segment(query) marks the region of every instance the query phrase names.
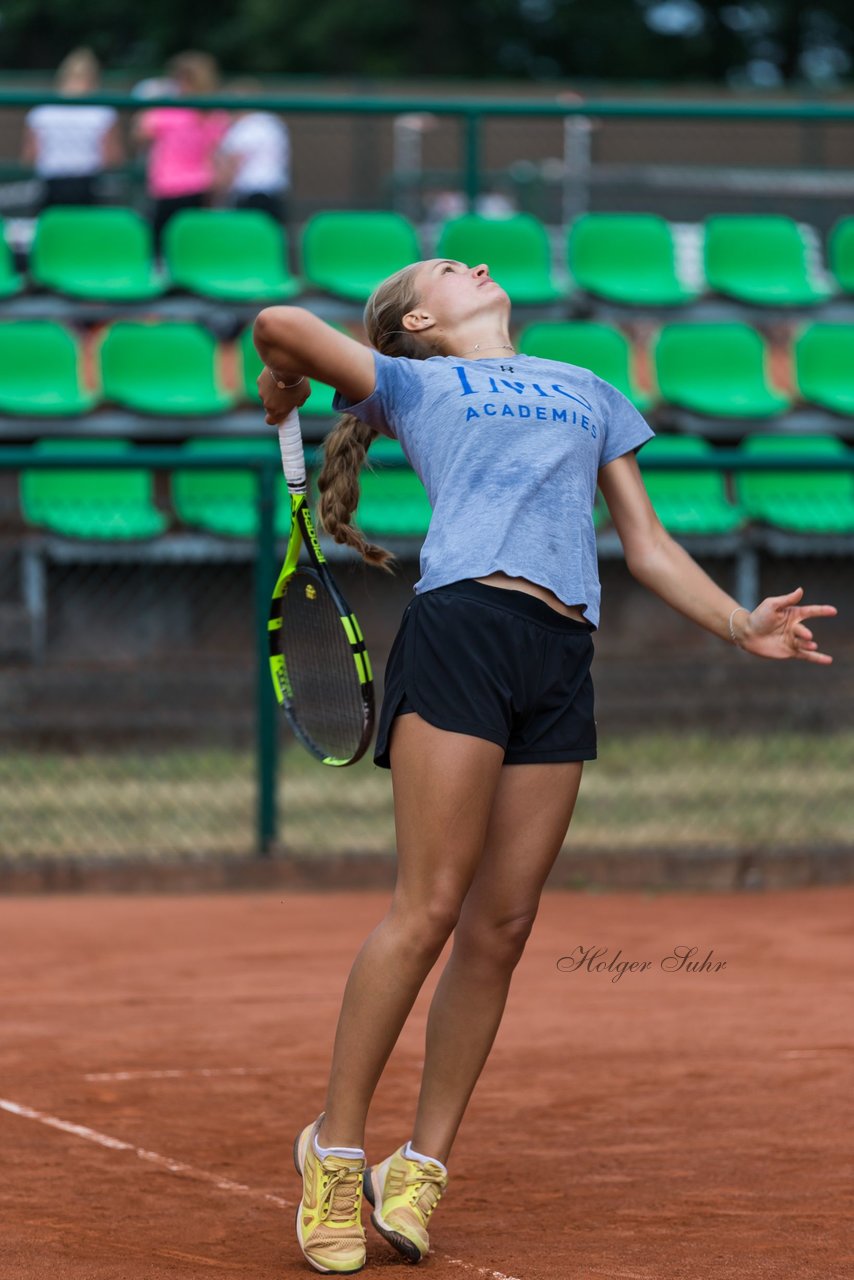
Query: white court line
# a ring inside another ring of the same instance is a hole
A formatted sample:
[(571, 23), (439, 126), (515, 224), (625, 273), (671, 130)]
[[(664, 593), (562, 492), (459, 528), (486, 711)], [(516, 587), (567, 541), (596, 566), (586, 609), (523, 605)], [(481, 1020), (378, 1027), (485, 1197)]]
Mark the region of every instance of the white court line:
[(87, 1073), (82, 1077), (87, 1081), (98, 1082), (129, 1081), (147, 1079), (175, 1079), (188, 1077), (243, 1076), (271, 1074), (267, 1068), (195, 1068), (188, 1069), (134, 1070), (110, 1072)]
[[(221, 1190), (262, 1199), (283, 1208), (293, 1208), (295, 1203), (277, 1196), (259, 1191), (248, 1186), (194, 1167), (190, 1165), (135, 1146), (131, 1143), (104, 1134), (90, 1128), (54, 1117), (4, 1098), (0, 1098), (0, 1109), (16, 1116), (34, 1121), (112, 1150), (130, 1152), (140, 1159), (168, 1172), (210, 1184)], [(441, 1255), (443, 1261), (490, 1280), (519, 1280), (500, 1271), (478, 1266), (446, 1255)]]
[(822, 1056), (828, 1054), (851, 1054), (853, 1046), (840, 1045), (840, 1046), (822, 1047), (784, 1050), (782, 1056), (786, 1058), (810, 1058)]
[(478, 1275), (488, 1277), (492, 1280), (518, 1280), (517, 1277), (509, 1276), (502, 1272), (489, 1269), (485, 1267), (477, 1267), (460, 1259), (452, 1258), (446, 1255), (442, 1255), (442, 1260), (451, 1265), (456, 1265), (461, 1267)]
[(294, 1207), (292, 1202), (273, 1195), (255, 1190), (245, 1185), (196, 1168), (190, 1165), (135, 1146), (131, 1143), (105, 1135), (85, 1126), (78, 1125), (50, 1116), (0, 1097), (0, 1109), (17, 1116), (32, 1120), (112, 1150), (132, 1152), (140, 1159), (173, 1173), (211, 1184), (219, 1189), (239, 1194), (262, 1198), (283, 1208)]

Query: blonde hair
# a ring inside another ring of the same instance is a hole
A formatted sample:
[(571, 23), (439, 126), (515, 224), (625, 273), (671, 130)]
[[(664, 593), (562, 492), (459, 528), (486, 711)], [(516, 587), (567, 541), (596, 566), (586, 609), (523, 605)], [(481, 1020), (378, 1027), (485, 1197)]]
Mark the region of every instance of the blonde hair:
[[(324, 461), (317, 483), (320, 498), (318, 512), (321, 525), (336, 542), (352, 546), (367, 562), (392, 572), (393, 555), (381, 547), (368, 543), (363, 534), (350, 523), (359, 501), (359, 474), (370, 445), (379, 433), (352, 414), (344, 414), (325, 440)], [(414, 279), (421, 263), (415, 263), (400, 270), (381, 283), (367, 301), (364, 312), (364, 326), (371, 345), (383, 355), (425, 359), (436, 353), (425, 340), (401, 328), (403, 318), (418, 302)]]
[(89, 47), (81, 47), (71, 51), (58, 66), (56, 74), (56, 83), (61, 91), (77, 85), (82, 81), (89, 86), (93, 87), (97, 86), (100, 74), (100, 64), (94, 52)]
[(204, 95), (212, 93), (216, 90), (219, 77), (218, 64), (210, 54), (198, 51), (187, 51), (174, 56), (170, 61), (167, 69), (170, 77), (179, 83), (181, 87), (187, 86), (191, 95)]

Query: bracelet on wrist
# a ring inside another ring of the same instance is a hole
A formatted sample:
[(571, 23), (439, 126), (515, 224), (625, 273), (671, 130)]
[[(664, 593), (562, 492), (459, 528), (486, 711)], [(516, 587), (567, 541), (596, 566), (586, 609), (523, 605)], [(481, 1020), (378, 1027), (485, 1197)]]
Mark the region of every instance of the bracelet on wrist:
[(728, 625), (730, 637), (733, 644), (738, 647), (742, 647), (739, 643), (734, 631), (733, 622), (734, 615), (739, 611), (751, 612), (742, 606), (737, 606), (731, 613), (729, 616)]
[(276, 385), (280, 389), (290, 389), (297, 386), (306, 378), (304, 374), (293, 383), (287, 383), (279, 379), (279, 378), (268, 365), (268, 370)]

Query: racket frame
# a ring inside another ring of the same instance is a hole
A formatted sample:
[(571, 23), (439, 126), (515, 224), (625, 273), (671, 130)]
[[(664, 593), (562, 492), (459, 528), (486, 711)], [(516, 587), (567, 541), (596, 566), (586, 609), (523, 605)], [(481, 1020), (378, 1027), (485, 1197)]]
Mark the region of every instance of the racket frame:
[[(304, 464), (295, 463), (295, 431), (299, 430), (298, 416), (295, 411), (279, 428), (284, 467), (291, 500), (291, 529), (286, 556), (274, 588), (268, 622), (270, 672), (276, 698), (287, 717), (297, 739), (316, 758), (326, 765), (344, 767), (356, 763), (366, 751), (373, 735), (375, 710), (372, 669), (364, 637), (358, 622), (331, 574), (314, 527), (307, 498)], [(301, 725), (294, 711), (292, 687), (278, 637), (283, 623), (283, 602), (288, 585), (299, 565), (300, 551), (305, 546), (310, 564), (309, 569), (301, 568), (304, 575), (316, 577), (333, 602), (353, 659), (359, 686), (362, 711), (362, 730), (356, 749), (348, 759), (326, 755)], [(301, 439), (299, 450), (302, 457)]]

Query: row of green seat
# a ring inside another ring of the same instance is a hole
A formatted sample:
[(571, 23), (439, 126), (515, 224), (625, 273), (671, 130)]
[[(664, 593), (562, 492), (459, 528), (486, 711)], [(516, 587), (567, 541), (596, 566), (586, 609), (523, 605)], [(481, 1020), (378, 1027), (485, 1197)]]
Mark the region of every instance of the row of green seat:
[[(769, 377), (770, 351), (762, 336), (750, 326), (739, 323), (668, 324), (660, 328), (649, 349), (655, 392), (641, 390), (633, 370), (632, 348), (623, 332), (598, 322), (544, 322), (526, 327), (517, 337), (520, 352), (587, 367), (620, 390), (644, 413), (660, 402), (705, 416), (729, 418), (770, 418), (792, 409), (794, 397), (775, 386)], [(792, 376), (800, 400), (841, 415), (854, 414), (854, 325), (816, 323), (803, 326), (793, 345)]]
[[(797, 307), (818, 305), (832, 296), (837, 289), (827, 280), (804, 228), (794, 220), (782, 215), (712, 215), (705, 220), (702, 230), (702, 281), (695, 286), (685, 284), (678, 271), (673, 228), (661, 218), (641, 214), (590, 214), (578, 219), (568, 231), (568, 267), (576, 283), (590, 294), (619, 304), (635, 306), (679, 306), (695, 300), (707, 292), (749, 305)], [(842, 218), (833, 229), (828, 239), (827, 258), (839, 289), (847, 293), (854, 292), (854, 218)]]
[[(206, 297), (232, 301), (288, 300), (306, 291), (318, 290), (361, 303), (382, 279), (425, 255), (415, 225), (398, 213), (345, 211), (315, 214), (303, 226), (300, 245), (301, 278), (290, 272), (286, 234), (270, 216), (253, 210), (184, 210), (175, 215), (164, 230), (164, 269), (155, 267), (149, 225), (130, 208), (48, 208), (39, 218), (28, 269), (33, 284), (80, 299), (121, 302), (154, 299), (173, 287)], [(705, 284), (697, 287), (686, 284), (680, 272), (673, 227), (663, 218), (649, 214), (598, 213), (581, 215), (565, 231), (565, 281), (554, 274), (552, 245), (546, 227), (530, 214), (493, 219), (467, 214), (444, 223), (430, 252), (474, 265), (484, 260), (515, 303), (544, 305), (566, 298), (575, 288), (611, 302), (635, 306), (681, 306), (708, 290), (753, 305), (811, 306), (827, 299), (835, 290), (812, 270), (809, 244), (800, 225), (784, 215), (715, 215), (703, 227)], [(854, 217), (842, 218), (828, 238), (828, 259), (840, 290), (854, 294)], [(0, 296), (9, 296), (25, 288), (0, 237)]]
[[(178, 416), (225, 413), (239, 404), (258, 404), (256, 381), (262, 367), (248, 326), (237, 341), (238, 388), (227, 387), (219, 371), (224, 353), (207, 328), (169, 320), (151, 324), (123, 320), (108, 327), (97, 342), (94, 362), (99, 374), (98, 392), (84, 384), (82, 346), (69, 330), (50, 320), (0, 323), (0, 413), (30, 417), (80, 415), (108, 401), (142, 414)], [(593, 322), (542, 322), (525, 327), (517, 337), (520, 352), (588, 368), (623, 392), (644, 413), (658, 401), (710, 417), (769, 418), (791, 409), (794, 397), (774, 386), (768, 377), (769, 351), (761, 335), (751, 327), (734, 322), (664, 325), (650, 347), (656, 394), (641, 389), (634, 374), (632, 349), (625, 335), (617, 328)], [(793, 375), (801, 400), (842, 415), (854, 415), (854, 325), (817, 323), (804, 327), (794, 344)], [(333, 412), (333, 389), (315, 381), (303, 412), (306, 416), (327, 417)]]
[[(768, 469), (735, 472), (732, 498), (728, 494), (725, 474), (719, 469), (656, 469), (656, 462), (714, 458), (715, 448), (701, 438), (659, 434), (639, 452), (645, 483), (660, 520), (672, 534), (716, 536), (737, 531), (752, 521), (803, 534), (854, 534), (854, 470), (773, 469), (775, 459), (845, 459), (852, 453), (837, 437), (824, 435), (750, 436), (739, 447), (743, 457), (767, 459)], [(23, 470), (20, 482), (21, 511), (27, 523), (70, 538), (124, 540), (155, 538), (169, 528), (169, 517), (154, 504), (153, 474), (144, 468), (81, 470), (60, 466), (63, 456), (88, 452), (105, 458), (129, 453), (130, 445), (122, 441), (44, 441), (33, 447), (36, 454), (57, 457), (57, 469)], [(356, 523), (373, 537), (422, 538), (429, 524), (430, 510), (425, 492), (395, 441), (377, 440), (368, 455), (377, 469), (363, 469)], [(257, 535), (257, 482), (250, 471), (236, 469), (175, 471), (170, 478), (171, 501), (177, 518), (185, 525), (222, 536), (250, 538)], [(189, 457), (224, 458), (241, 454), (276, 456), (276, 440), (196, 440), (184, 446)], [(281, 539), (288, 536), (291, 508), (283, 480), (278, 491), (276, 530)], [(597, 529), (608, 521), (599, 494), (593, 517)], [(141, 464), (146, 450), (138, 449)]]

